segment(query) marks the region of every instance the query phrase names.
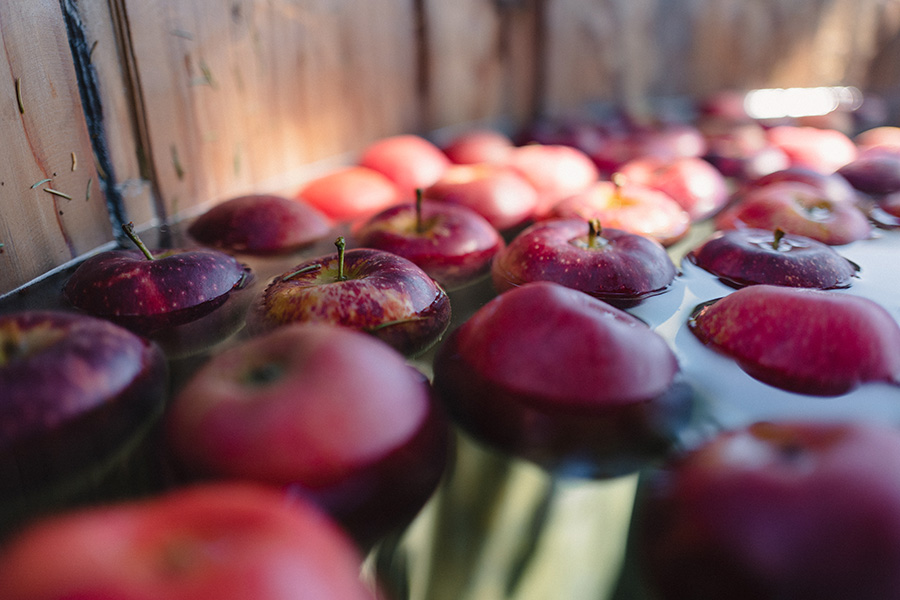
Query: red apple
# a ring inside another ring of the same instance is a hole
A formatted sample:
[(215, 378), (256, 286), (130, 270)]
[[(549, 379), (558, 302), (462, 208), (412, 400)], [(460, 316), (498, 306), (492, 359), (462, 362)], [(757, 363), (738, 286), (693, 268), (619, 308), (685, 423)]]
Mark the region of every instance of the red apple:
[(497, 130), (491, 129), (471, 129), (456, 135), (442, 148), (450, 161), (456, 164), (502, 163), (506, 161), (513, 148), (513, 143), (509, 136)]
[(769, 142), (762, 126), (756, 122), (731, 122), (707, 117), (700, 125), (707, 144), (707, 150), (703, 157), (725, 176), (743, 180), (753, 179), (790, 167), (790, 160), (786, 153)]
[(579, 218), (585, 221), (598, 220), (605, 228), (617, 229), (649, 237), (665, 245), (670, 245), (685, 235), (690, 225), (690, 216), (677, 202), (664, 192), (617, 177), (617, 182), (601, 181), (595, 183), (582, 193), (569, 197), (555, 205), (549, 214), (548, 218)]
[(0, 486), (0, 529), (16, 524), (10, 520), (72, 500), (68, 497), (87, 491), (86, 471), (101, 472), (110, 455), (147, 426), (160, 411), (167, 384), (167, 370), (164, 357), (158, 346), (108, 321), (71, 312), (31, 310), (0, 315)]
[(374, 600), (376, 594), (360, 580), (361, 559), (355, 547), (335, 525), (310, 504), (296, 500), (288, 503), (281, 494), (259, 487), (232, 483), (193, 487), (137, 502), (84, 509), (36, 523), (9, 542), (0, 555), (0, 587), (6, 600), (160, 600)]
[(613, 229), (604, 229), (601, 234), (599, 223), (587, 223), (578, 219), (554, 219), (536, 223), (523, 231), (493, 260), (492, 275), (494, 286), (500, 293), (533, 281), (551, 281), (584, 292), (618, 307), (633, 306), (645, 298), (662, 293), (668, 289), (676, 275), (676, 269), (666, 251), (660, 244), (649, 238)]
[(455, 290), (488, 275), (492, 259), (504, 246), (504, 242), (498, 231), (486, 220), (468, 207), (445, 202), (425, 201), (420, 197), (416, 204), (403, 204), (385, 210), (364, 223), (356, 233), (359, 246), (386, 251), (406, 258), (420, 267), (446, 290)]
[(462, 205), (478, 213), (498, 230), (503, 231), (519, 226), (532, 217), (538, 204), (538, 192), (526, 178), (510, 167), (500, 164), (481, 163), (468, 165), (454, 165), (448, 168), (439, 180), (425, 190), (425, 198), (446, 203)]
[(335, 221), (351, 221), (367, 217), (401, 201), (402, 196), (396, 185), (385, 175), (373, 169), (357, 166), (351, 166), (338, 169), (316, 178), (304, 185), (296, 197), (309, 204)]
[(64, 289), (65, 299), (73, 306), (90, 314), (108, 319), (139, 333), (148, 335), (196, 320), (221, 306), (232, 292), (241, 289), (248, 281), (249, 269), (230, 256), (218, 250), (206, 248), (167, 250), (151, 253), (133, 233), (133, 225), (129, 223), (124, 228), (142, 250), (113, 250), (94, 255), (82, 263), (69, 278)]
[(861, 132), (853, 139), (860, 149), (864, 151), (870, 148), (877, 147), (883, 147), (900, 149), (900, 127), (884, 125), (871, 128)]
[(448, 459), (449, 430), (442, 412), (434, 405), (428, 381), (389, 346), (372, 337), (350, 329), (320, 323), (293, 324), (240, 343), (214, 356), (192, 377), (173, 400), (166, 417), (168, 438), (178, 464), (195, 476), (251, 480), (276, 486), (313, 500), (345, 526), (365, 546), (412, 520), (436, 488)]
[(434, 385), (453, 417), (479, 441), (562, 473), (598, 476), (622, 473), (665, 451), (690, 399), (690, 392), (677, 382), (678, 364), (666, 341), (636, 318), (582, 292), (550, 282), (535, 282), (510, 290), (489, 301), (450, 335), (440, 348), (434, 362)]
[(788, 181), (766, 185), (749, 191), (741, 196), (738, 202), (716, 216), (715, 224), (718, 229), (733, 229), (750, 228), (770, 230), (781, 229), (786, 232), (811, 238), (830, 245), (842, 245), (870, 237), (871, 226), (864, 213), (852, 204), (833, 200), (816, 187), (804, 183)]
[(894, 428), (865, 424), (793, 422), (758, 423), (742, 429), (722, 433), (675, 461), (651, 480), (643, 502), (636, 507), (638, 530), (636, 546), (645, 578), (652, 583), (653, 598), (702, 600), (769, 600), (788, 598), (795, 600), (881, 600), (897, 597), (900, 584), (900, 436)]
[(629, 181), (658, 189), (671, 197), (686, 211), (693, 221), (703, 220), (717, 212), (727, 203), (730, 193), (724, 176), (708, 162), (698, 157), (686, 157), (674, 159), (662, 159), (651, 157), (632, 159), (621, 167), (620, 173)]
[(320, 211), (301, 201), (274, 195), (255, 194), (232, 198), (216, 205), (195, 219), (188, 228), (188, 234), (201, 244), (228, 251), (256, 255), (287, 253), (307, 246), (321, 239), (330, 232), (331, 226), (327, 219)]
[(625, 128), (611, 131), (602, 144), (598, 144), (595, 150), (589, 154), (602, 173), (609, 175), (617, 171), (628, 161), (639, 158), (653, 157), (663, 160), (670, 160), (689, 157), (702, 157), (707, 151), (707, 144), (703, 135), (697, 127), (691, 124), (675, 122), (667, 123), (637, 123), (632, 121), (626, 124)]
[(736, 291), (718, 300), (699, 306), (689, 321), (690, 329), (704, 344), (732, 358), (751, 376), (772, 386), (807, 395), (837, 395), (846, 393), (866, 382), (900, 383), (900, 326), (882, 306), (866, 298), (830, 291), (766, 285), (754, 285)]
[(837, 172), (827, 173), (800, 166), (794, 166), (775, 171), (745, 182), (737, 194), (741, 195), (755, 189), (778, 183), (790, 182), (807, 184), (816, 188), (829, 200), (850, 205), (857, 203), (857, 193), (847, 180)]
[(688, 253), (687, 260), (718, 277), (727, 284), (737, 287), (760, 284), (826, 289), (845, 288), (850, 286), (859, 269), (858, 265), (842, 257), (830, 246), (806, 237), (786, 234), (779, 229), (774, 232), (756, 229), (719, 231)]
[(437, 181), (451, 163), (442, 150), (432, 142), (420, 136), (409, 134), (405, 134), (379, 139), (365, 148), (360, 157), (359, 164), (384, 174), (399, 187), (402, 202), (412, 200), (417, 189), (428, 187)]
[(863, 152), (854, 160), (841, 167), (837, 172), (842, 176), (857, 190), (875, 196), (882, 196), (900, 191), (900, 147), (894, 148), (881, 146), (873, 148)]
[(834, 129), (822, 129), (810, 126), (778, 125), (767, 130), (767, 139), (775, 146), (783, 150), (788, 156), (792, 166), (802, 166), (827, 173), (833, 172), (857, 158), (857, 147), (847, 135)]
[(538, 201), (534, 211), (534, 218), (543, 218), (557, 202), (572, 195), (582, 192), (599, 179), (599, 172), (590, 157), (582, 151), (570, 146), (558, 145), (531, 144), (515, 148), (510, 155), (508, 163), (530, 182), (538, 192)]
[(327, 322), (365, 331), (383, 340), (405, 355), (415, 355), (423, 352), (435, 343), (447, 328), (450, 320), (450, 305), (445, 291), (419, 267), (407, 259), (388, 252), (365, 248), (360, 248), (344, 252), (344, 239), (337, 238), (338, 252), (305, 261), (272, 281), (266, 288), (248, 316), (248, 327), (257, 333), (295, 322)]

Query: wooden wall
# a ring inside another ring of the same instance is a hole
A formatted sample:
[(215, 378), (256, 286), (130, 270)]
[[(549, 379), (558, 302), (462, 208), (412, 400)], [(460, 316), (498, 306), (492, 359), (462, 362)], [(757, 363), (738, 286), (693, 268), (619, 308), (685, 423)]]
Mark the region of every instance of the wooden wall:
[(647, 97), (702, 94), (723, 87), (853, 84), (900, 97), (900, 0), (351, 0), (32, 0), (0, 3), (0, 57), (8, 66), (0, 77), (0, 296), (113, 240), (122, 219), (147, 226), (194, 214), (210, 203), (253, 190), (290, 192), (312, 175), (348, 158), (377, 137), (405, 131), (428, 133), (443, 127), (505, 118), (517, 124), (538, 113), (562, 114), (599, 99), (639, 107)]

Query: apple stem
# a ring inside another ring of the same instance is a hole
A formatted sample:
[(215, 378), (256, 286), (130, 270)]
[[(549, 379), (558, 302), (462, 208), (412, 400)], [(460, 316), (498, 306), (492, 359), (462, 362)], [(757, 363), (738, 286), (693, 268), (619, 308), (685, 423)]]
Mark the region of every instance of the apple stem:
[(137, 234), (135, 230), (133, 222), (129, 222), (122, 225), (122, 229), (124, 232), (141, 251), (148, 260), (154, 260), (156, 259)]
[(338, 259), (338, 268), (337, 281), (344, 281), (348, 278), (344, 273), (344, 262), (345, 248), (346, 246), (344, 236), (339, 236), (335, 241), (335, 245), (337, 249)]
[(424, 192), (422, 188), (417, 188), (415, 193), (416, 195), (415, 209), (416, 219), (416, 232), (420, 234), (424, 232), (424, 226), (422, 216), (422, 208)]
[(588, 222), (589, 229), (588, 238), (588, 248), (596, 248), (598, 239), (601, 235), (602, 229), (599, 219), (590, 219)]
[(774, 237), (772, 245), (773, 249), (778, 250), (781, 242), (785, 234), (785, 232), (780, 228), (776, 228), (774, 231)]

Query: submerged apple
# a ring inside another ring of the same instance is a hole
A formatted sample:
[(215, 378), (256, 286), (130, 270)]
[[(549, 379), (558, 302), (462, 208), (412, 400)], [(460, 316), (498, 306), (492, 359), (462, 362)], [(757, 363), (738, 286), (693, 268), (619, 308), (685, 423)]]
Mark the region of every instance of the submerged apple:
[(504, 242), (498, 231), (486, 220), (473, 210), (461, 205), (424, 200), (419, 192), (416, 204), (403, 204), (387, 209), (368, 220), (355, 233), (360, 246), (386, 251), (406, 258), (420, 267), (446, 290), (454, 290), (488, 275), (493, 257), (504, 247)]
[(755, 285), (738, 290), (725, 297), (698, 307), (689, 321), (690, 330), (706, 345), (735, 359), (741, 368), (753, 377), (770, 385), (802, 394), (827, 396), (843, 394), (866, 382), (882, 382), (900, 384), (900, 326), (882, 306), (865, 298), (832, 291), (765, 285)]
[(434, 386), (454, 418), (477, 439), (490, 446), (518, 455), (554, 471), (590, 476), (605, 476), (627, 472), (667, 451), (690, 406), (690, 391), (678, 381), (678, 362), (664, 339), (636, 318), (586, 294), (551, 282), (534, 282), (510, 290), (492, 299), (450, 335), (440, 348), (434, 362)]
[(153, 253), (144, 246), (133, 232), (133, 224), (129, 223), (122, 227), (141, 250), (115, 250), (103, 252), (84, 261), (69, 278), (64, 288), (65, 299), (73, 306), (89, 314), (110, 320), (136, 332), (148, 335), (196, 320), (208, 314), (224, 303), (230, 293), (243, 287), (248, 281), (249, 269), (227, 254), (217, 250), (205, 248), (159, 251)]
[(636, 547), (644, 578), (652, 584), (653, 597), (699, 600), (846, 600), (880, 600), (897, 597), (900, 582), (900, 436), (894, 428), (864, 424), (793, 422), (757, 423), (742, 429), (721, 433), (650, 478), (643, 502), (636, 507)]
[(363, 247), (345, 252), (343, 236), (336, 240), (338, 252), (306, 261), (273, 280), (266, 288), (248, 316), (248, 327), (255, 332), (266, 331), (289, 323), (302, 322), (328, 322), (368, 332), (386, 342), (405, 355), (415, 355), (423, 352), (435, 343), (447, 328), (450, 320), (450, 304), (445, 291), (419, 267), (407, 259), (388, 252)]
[(598, 221), (585, 222), (579, 219), (555, 219), (536, 223), (523, 231), (495, 258), (492, 269), (492, 277), (495, 288), (501, 292), (535, 281), (551, 281), (586, 293), (619, 307), (629, 307), (648, 297), (665, 292), (675, 278), (676, 270), (666, 251), (660, 244), (649, 238), (614, 229), (601, 229)]
[(718, 277), (726, 283), (738, 287), (759, 284), (826, 289), (845, 288), (850, 286), (859, 269), (858, 265), (840, 256), (832, 247), (807, 237), (786, 234), (778, 228), (773, 232), (757, 229), (719, 231), (685, 256), (691, 262)]

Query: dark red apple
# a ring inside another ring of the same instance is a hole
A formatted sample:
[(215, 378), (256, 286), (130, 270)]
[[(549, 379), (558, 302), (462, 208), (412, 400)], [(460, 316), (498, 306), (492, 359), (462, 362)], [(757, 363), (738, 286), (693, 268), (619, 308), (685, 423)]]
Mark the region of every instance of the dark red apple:
[(854, 188), (843, 176), (836, 172), (825, 173), (801, 166), (794, 166), (778, 170), (745, 182), (737, 194), (741, 195), (755, 189), (767, 186), (771, 184), (790, 182), (807, 184), (816, 188), (829, 200), (850, 205), (857, 203), (857, 194)]
[(450, 305), (445, 291), (419, 267), (407, 259), (388, 252), (366, 248), (355, 249), (344, 252), (344, 238), (337, 238), (338, 253), (307, 260), (274, 279), (266, 288), (248, 316), (248, 326), (251, 331), (262, 332), (294, 322), (327, 322), (365, 331), (383, 340), (405, 355), (415, 355), (423, 352), (435, 343), (447, 328), (450, 320)]
[(231, 483), (191, 487), (141, 501), (84, 509), (35, 523), (8, 543), (0, 556), (0, 587), (6, 600), (162, 600), (374, 600), (376, 595), (360, 578), (362, 558), (343, 532), (312, 505), (297, 499), (288, 503), (281, 494), (262, 487)]
[(532, 217), (538, 219), (543, 218), (558, 201), (583, 191), (599, 179), (599, 172), (590, 157), (579, 149), (564, 145), (529, 144), (515, 148), (510, 155), (508, 163), (530, 182), (538, 192), (538, 200)]
[(510, 137), (498, 130), (480, 128), (465, 131), (454, 136), (442, 148), (447, 157), (455, 164), (503, 163), (508, 157), (514, 146)]
[(837, 172), (842, 176), (857, 190), (875, 196), (882, 196), (900, 191), (900, 148), (876, 147), (863, 152), (854, 160), (841, 167)]
[(446, 290), (455, 290), (489, 275), (492, 258), (504, 247), (503, 239), (495, 228), (475, 211), (464, 206), (445, 202), (425, 201), (420, 197), (415, 204), (403, 204), (385, 210), (365, 222), (355, 234), (359, 246), (390, 252), (406, 258), (420, 267)]
[(635, 158), (624, 164), (619, 171), (628, 181), (658, 189), (671, 197), (686, 211), (693, 221), (703, 220), (718, 212), (728, 201), (730, 193), (725, 177), (707, 161), (697, 157), (685, 157), (673, 159), (662, 159), (653, 157)]
[(778, 125), (767, 130), (767, 137), (770, 143), (784, 151), (788, 156), (792, 166), (801, 166), (827, 173), (831, 173), (857, 158), (857, 147), (847, 135), (834, 129), (822, 129), (810, 126)]
[(358, 161), (361, 166), (368, 167), (385, 175), (399, 187), (401, 201), (407, 202), (413, 199), (417, 189), (428, 187), (437, 181), (451, 164), (450, 160), (438, 146), (421, 136), (410, 134), (404, 134), (379, 139), (364, 149)]
[(536, 223), (523, 231), (493, 260), (492, 276), (494, 286), (500, 293), (533, 281), (551, 281), (584, 292), (621, 308), (633, 306), (645, 298), (662, 293), (668, 289), (676, 275), (676, 269), (664, 248), (657, 242), (649, 238), (614, 229), (600, 229), (600, 224), (576, 219), (554, 219)]
[(480, 163), (468, 165), (453, 165), (446, 170), (439, 180), (424, 190), (426, 199), (464, 206), (478, 213), (499, 231), (505, 231), (521, 225), (532, 217), (538, 204), (538, 192), (525, 177), (512, 168), (502, 164)]
[(147, 427), (161, 409), (167, 385), (167, 369), (164, 356), (157, 345), (108, 321), (72, 312), (50, 311), (23, 311), (0, 316), (0, 482), (0, 528), (9, 527), (11, 519), (69, 501), (68, 495), (94, 491), (81, 489), (89, 484), (86, 473), (92, 467), (97, 474), (110, 461), (110, 454)]
[(427, 378), (406, 364), (404, 357), (376, 338), (351, 329), (320, 323), (293, 324), (237, 344), (214, 356), (187, 383), (174, 398), (165, 418), (172, 452), (181, 468), (194, 476), (251, 480), (276, 486), (311, 499), (333, 516), (364, 546), (410, 522), (435, 490), (447, 463), (450, 431), (442, 411), (435, 405)]
[(788, 181), (766, 185), (749, 191), (741, 195), (739, 201), (722, 212), (714, 219), (717, 229), (732, 229), (749, 228), (770, 230), (781, 229), (786, 232), (811, 238), (830, 245), (843, 245), (869, 237), (872, 230), (871, 225), (863, 212), (853, 204), (833, 200), (818, 188), (804, 183)]
[(845, 288), (850, 286), (859, 269), (858, 265), (842, 257), (830, 246), (806, 237), (786, 234), (779, 229), (774, 232), (756, 229), (718, 231), (686, 255), (687, 260), (716, 276), (728, 284), (737, 287), (760, 284), (826, 289)]
[(551, 282), (534, 282), (510, 290), (489, 301), (448, 337), (435, 356), (433, 384), (454, 418), (478, 440), (490, 446), (520, 456), (552, 470), (578, 475), (601, 476), (626, 472), (666, 451), (690, 404), (690, 391), (677, 380), (678, 364), (666, 341), (636, 318), (586, 294)]
[(305, 184), (297, 194), (297, 198), (309, 204), (335, 221), (352, 221), (367, 217), (401, 201), (402, 196), (397, 186), (385, 175), (375, 170), (359, 166), (351, 166), (337, 169), (314, 179)]
[(133, 233), (133, 225), (129, 223), (123, 227), (141, 249), (137, 250), (115, 250), (102, 252), (85, 260), (69, 278), (64, 288), (65, 299), (73, 306), (89, 314), (110, 320), (136, 332), (148, 335), (193, 321), (210, 313), (225, 302), (229, 294), (244, 287), (250, 275), (249, 269), (227, 254), (214, 249), (204, 248), (169, 250), (150, 252)]
[(634, 159), (646, 157), (653, 157), (663, 160), (691, 157), (702, 157), (707, 151), (707, 144), (703, 135), (697, 127), (692, 124), (680, 122), (637, 122), (632, 118), (624, 128), (615, 129), (589, 154), (603, 174), (610, 175), (616, 172), (627, 162)]
[(790, 160), (786, 153), (769, 142), (762, 126), (756, 122), (732, 122), (715, 119), (705, 119), (700, 125), (707, 143), (707, 150), (703, 157), (725, 176), (735, 178), (742, 181), (755, 179), (770, 173), (788, 168), (790, 164)]
[(807, 395), (841, 395), (867, 382), (900, 383), (900, 326), (882, 306), (865, 298), (832, 291), (765, 285), (756, 285), (740, 289), (723, 298), (699, 306), (689, 321), (690, 330), (707, 346), (732, 358), (751, 376), (772, 386)]
[(645, 579), (652, 583), (653, 598), (696, 600), (846, 600), (881, 600), (897, 597), (900, 584), (900, 437), (894, 428), (869, 424), (794, 422), (756, 423), (746, 428), (721, 433), (674, 462), (650, 480), (644, 501), (636, 506), (637, 552)]
[(691, 220), (687, 212), (670, 196), (656, 189), (628, 181), (624, 177), (611, 181), (600, 181), (593, 184), (585, 191), (565, 199), (554, 205), (547, 218), (578, 218), (584, 221), (596, 220), (603, 224), (604, 228), (617, 229), (652, 238), (664, 245), (669, 245), (680, 239), (687, 233)]
[(216, 205), (195, 219), (187, 229), (189, 235), (201, 244), (227, 251), (255, 255), (265, 255), (291, 252), (309, 245), (325, 237), (331, 229), (328, 219), (318, 210), (302, 201), (274, 195), (255, 194), (232, 198)]

